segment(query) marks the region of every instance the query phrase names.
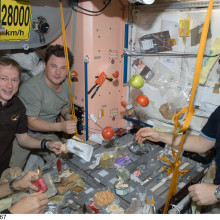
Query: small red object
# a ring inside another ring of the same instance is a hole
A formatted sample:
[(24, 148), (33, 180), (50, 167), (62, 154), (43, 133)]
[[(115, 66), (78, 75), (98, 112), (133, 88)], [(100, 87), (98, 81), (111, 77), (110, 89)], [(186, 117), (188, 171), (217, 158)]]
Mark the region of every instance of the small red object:
[(107, 76), (103, 71), (99, 76), (97, 80), (94, 82), (98, 85), (99, 85), (100, 88), (106, 79), (107, 77)]
[(37, 187), (38, 187), (38, 191), (42, 190), (44, 193), (48, 188), (45, 182), (43, 177), (41, 177), (31, 182)]
[(142, 94), (142, 95), (137, 96), (136, 101), (137, 99), (137, 101), (142, 107), (146, 107), (149, 103), (149, 101), (148, 97)]
[(104, 128), (102, 132), (102, 135), (104, 139), (111, 139), (114, 135), (115, 131), (114, 130), (111, 126), (108, 126)]
[(118, 78), (119, 77), (119, 73), (120, 72), (116, 71), (111, 75), (115, 78)]
[(57, 166), (58, 174), (61, 174), (62, 173), (61, 164), (61, 160), (59, 158), (57, 161)]
[(78, 73), (77, 72), (73, 70), (71, 73), (71, 75), (77, 77), (78, 75)]
[(125, 135), (127, 131), (127, 129), (123, 128), (118, 128), (115, 132), (115, 135), (116, 133), (117, 137), (121, 137)]
[(139, 170), (137, 170), (133, 172), (134, 175), (138, 177), (142, 174), (141, 173)]
[(126, 108), (127, 104), (127, 102), (125, 101), (121, 101), (121, 103), (122, 107)]
[(99, 209), (96, 207), (94, 202), (93, 202), (88, 205), (95, 213), (99, 213)]

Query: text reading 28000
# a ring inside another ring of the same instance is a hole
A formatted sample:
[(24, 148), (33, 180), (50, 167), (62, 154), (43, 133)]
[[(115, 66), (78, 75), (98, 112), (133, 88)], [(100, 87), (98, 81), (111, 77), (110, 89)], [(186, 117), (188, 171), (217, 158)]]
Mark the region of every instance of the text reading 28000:
[(2, 21), (2, 25), (6, 25), (10, 26), (12, 25), (17, 26), (18, 23), (21, 26), (26, 25), (24, 26), (28, 26), (30, 21), (29, 22), (30, 16), (30, 8), (28, 7), (24, 8), (23, 6), (19, 7), (16, 5), (15, 4), (14, 9), (12, 5), (8, 5), (8, 8), (5, 4), (3, 5), (2, 6), (2, 13), (4, 13), (3, 16)]

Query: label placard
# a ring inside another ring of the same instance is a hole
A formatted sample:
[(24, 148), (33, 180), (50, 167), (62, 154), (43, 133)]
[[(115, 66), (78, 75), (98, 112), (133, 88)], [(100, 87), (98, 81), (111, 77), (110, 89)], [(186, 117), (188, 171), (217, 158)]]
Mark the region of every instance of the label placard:
[(4, 33), (0, 33), (0, 41), (17, 41), (24, 40), (28, 41), (29, 39), (31, 25), (32, 15), (31, 9), (29, 1), (11, 0), (1, 0), (0, 3), (1, 12), (0, 13), (1, 24), (5, 31)]

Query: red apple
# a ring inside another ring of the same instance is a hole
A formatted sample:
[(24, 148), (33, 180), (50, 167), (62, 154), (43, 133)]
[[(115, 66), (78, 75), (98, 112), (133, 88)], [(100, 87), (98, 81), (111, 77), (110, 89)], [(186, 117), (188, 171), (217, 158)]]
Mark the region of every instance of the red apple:
[(144, 80), (142, 76), (138, 74), (136, 74), (132, 76), (130, 80), (130, 85), (135, 88), (141, 88), (144, 84)]

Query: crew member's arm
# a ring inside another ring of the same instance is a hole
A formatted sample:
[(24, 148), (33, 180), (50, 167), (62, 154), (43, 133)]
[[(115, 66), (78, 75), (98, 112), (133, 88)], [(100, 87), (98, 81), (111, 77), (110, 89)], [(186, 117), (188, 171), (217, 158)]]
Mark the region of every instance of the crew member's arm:
[(209, 205), (214, 204), (218, 202), (219, 202), (214, 194), (218, 186), (219, 185), (204, 183), (200, 183), (202, 184), (195, 184), (191, 186), (188, 188), (189, 192), (189, 196), (191, 197), (193, 201), (197, 203), (197, 205)]
[[(183, 149), (187, 151), (199, 153), (202, 153), (206, 152), (215, 146), (215, 141), (209, 140), (200, 135), (198, 136), (186, 135), (184, 142)], [(149, 140), (155, 142), (163, 142), (167, 144), (171, 145), (172, 141), (173, 135), (168, 133), (162, 132), (157, 131), (149, 127), (146, 127), (139, 130), (136, 135), (136, 140), (140, 143), (141, 143), (145, 140)], [(175, 139), (174, 143), (174, 147), (178, 148), (180, 144), (182, 135), (178, 135)]]
[[(34, 185), (33, 185), (31, 181), (33, 177), (37, 175), (38, 174), (32, 171), (29, 171), (28, 173), (21, 178), (13, 181), (12, 184), (12, 186), (15, 191), (19, 191), (29, 189), (31, 189), (35, 191), (38, 191), (38, 188)], [(9, 195), (13, 193), (9, 186), (9, 183), (4, 183), (0, 184), (0, 198), (2, 198)]]
[[(17, 134), (15, 135), (20, 146), (31, 149), (40, 149), (43, 147), (41, 146), (42, 140), (37, 139), (30, 136), (26, 133), (22, 133), (24, 134)], [(56, 154), (60, 154), (62, 153), (61, 149), (62, 143), (59, 141), (53, 142), (55, 141), (47, 141), (45, 144), (47, 149), (51, 150), (52, 151)]]
[(10, 206), (9, 211), (13, 214), (43, 214), (45, 211), (46, 206), (48, 203), (47, 194), (41, 191), (36, 193), (26, 195), (15, 204), (11, 207)]
[(68, 120), (69, 121), (53, 122), (49, 122), (42, 120), (41, 120), (37, 117), (32, 117), (28, 116), (28, 126), (31, 130), (35, 131), (44, 132), (64, 132), (68, 134), (72, 134), (75, 133), (76, 129), (76, 122)]

